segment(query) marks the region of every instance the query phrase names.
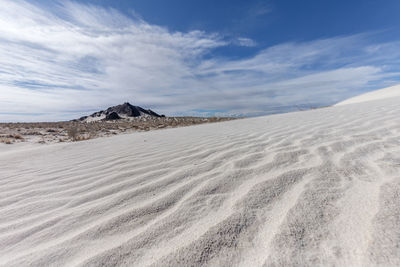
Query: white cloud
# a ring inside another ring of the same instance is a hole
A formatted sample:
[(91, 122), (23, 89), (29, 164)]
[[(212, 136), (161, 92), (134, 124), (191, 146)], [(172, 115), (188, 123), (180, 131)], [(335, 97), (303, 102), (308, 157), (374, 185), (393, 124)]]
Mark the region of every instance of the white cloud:
[[(167, 115), (182, 114), (201, 115), (203, 111), (216, 110), (221, 114), (258, 114), (267, 113), (279, 106), (293, 106), (303, 102), (327, 103), (342, 99), (369, 85), (391, 75), (387, 68), (389, 62), (395, 60), (384, 51), (399, 51), (400, 44), (396, 43), (370, 45), (365, 42), (365, 36), (359, 35), (298, 43), (285, 43), (262, 50), (256, 55), (250, 58), (235, 60), (220, 57), (209, 59), (207, 55), (216, 48), (231, 45), (223, 36), (198, 31), (184, 32), (172, 32), (162, 27), (148, 24), (136, 14), (134, 19), (125, 16), (115, 10), (91, 5), (84, 5), (73, 2), (60, 2), (49, 9), (22, 1), (3, 0), (0, 9), (0, 120), (22, 120), (71, 119), (88, 112), (126, 101), (152, 108)], [(245, 37), (237, 39), (237, 44), (244, 46), (256, 46), (254, 41)]]
[(254, 47), (257, 46), (257, 43), (253, 40), (249, 38), (240, 37), (239, 39), (238, 37), (235, 43), (240, 46), (250, 47)]

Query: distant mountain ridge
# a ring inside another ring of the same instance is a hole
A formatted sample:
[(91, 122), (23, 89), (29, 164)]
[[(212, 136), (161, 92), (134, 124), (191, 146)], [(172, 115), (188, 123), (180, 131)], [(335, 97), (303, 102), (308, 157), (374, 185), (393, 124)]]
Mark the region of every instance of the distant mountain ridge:
[(140, 117), (165, 117), (165, 115), (160, 115), (150, 109), (145, 109), (141, 107), (132, 105), (127, 102), (126, 103), (108, 108), (108, 109), (96, 112), (91, 115), (82, 117), (77, 120), (84, 121), (91, 122), (89, 121), (107, 120), (111, 120), (126, 119)]

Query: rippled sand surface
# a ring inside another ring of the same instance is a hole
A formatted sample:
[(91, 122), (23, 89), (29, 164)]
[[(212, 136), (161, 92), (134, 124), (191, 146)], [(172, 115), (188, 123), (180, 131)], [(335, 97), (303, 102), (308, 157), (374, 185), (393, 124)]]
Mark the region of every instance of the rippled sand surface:
[(75, 143), (9, 148), (0, 151), (0, 266), (291, 266), (400, 266), (400, 98), (382, 100), (308, 111), (181, 128), (130, 134)]

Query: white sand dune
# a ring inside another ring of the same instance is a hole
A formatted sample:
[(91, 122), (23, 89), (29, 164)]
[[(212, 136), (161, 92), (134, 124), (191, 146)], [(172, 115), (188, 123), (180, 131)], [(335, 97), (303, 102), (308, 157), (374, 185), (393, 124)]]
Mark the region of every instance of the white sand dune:
[(0, 266), (291, 266), (400, 266), (400, 98), (389, 99), (309, 111), (189, 127), (123, 135), (76, 143), (9, 149), (0, 152)]
[(377, 100), (382, 99), (393, 98), (400, 97), (400, 85), (396, 85), (394, 86), (385, 88), (377, 90), (357, 96), (353, 97), (341, 102), (337, 103), (336, 106), (351, 104)]

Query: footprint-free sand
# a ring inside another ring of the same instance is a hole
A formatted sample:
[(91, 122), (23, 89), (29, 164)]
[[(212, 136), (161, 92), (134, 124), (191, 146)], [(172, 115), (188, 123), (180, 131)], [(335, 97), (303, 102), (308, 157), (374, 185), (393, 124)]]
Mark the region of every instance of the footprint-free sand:
[(400, 96), (383, 99), (308, 111), (239, 120), (181, 128), (129, 134), (74, 143), (65, 143), (36, 146), (0, 146), (0, 266), (298, 266), (400, 266)]

